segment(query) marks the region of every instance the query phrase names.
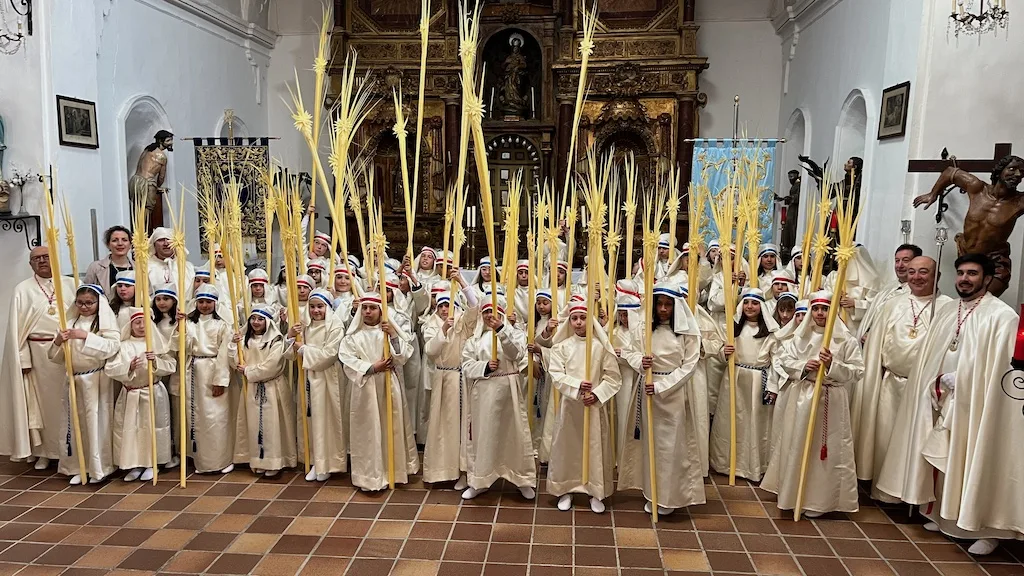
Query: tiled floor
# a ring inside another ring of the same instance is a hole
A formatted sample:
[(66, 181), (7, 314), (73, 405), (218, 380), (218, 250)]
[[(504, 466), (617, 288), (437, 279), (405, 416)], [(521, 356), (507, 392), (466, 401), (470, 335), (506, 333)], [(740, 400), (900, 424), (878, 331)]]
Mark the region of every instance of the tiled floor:
[(1024, 575), (1024, 546), (1011, 542), (980, 563), (974, 562), (960, 545), (924, 531), (903, 506), (884, 510), (865, 500), (859, 513), (796, 523), (780, 517), (772, 495), (749, 486), (729, 487), (722, 476), (707, 481), (708, 503), (662, 519), (655, 529), (642, 509), (642, 500), (636, 492), (616, 494), (606, 514), (592, 515), (583, 497), (576, 498), (576, 512), (558, 512), (550, 495), (526, 502), (513, 490), (496, 490), (464, 504), (453, 490), (425, 488), (418, 482), (394, 491), (368, 495), (353, 490), (346, 476), (323, 485), (306, 483), (298, 473), (284, 473), (274, 480), (257, 479), (245, 470), (222, 476), (191, 476), (186, 489), (177, 488), (176, 475), (166, 474), (157, 486), (113, 480), (101, 486), (69, 487), (64, 478), (30, 470), (25, 464), (0, 464), (0, 575), (198, 574), (335, 575), (510, 575), (559, 576), (742, 574), (827, 576), (926, 575), (964, 576), (981, 575)]

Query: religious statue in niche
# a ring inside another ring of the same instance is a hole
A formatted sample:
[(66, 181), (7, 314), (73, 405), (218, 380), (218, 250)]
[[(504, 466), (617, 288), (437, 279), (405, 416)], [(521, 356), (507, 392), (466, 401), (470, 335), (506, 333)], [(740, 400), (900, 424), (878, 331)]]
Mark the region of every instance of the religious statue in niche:
[(912, 206), (928, 208), (937, 201), (947, 187), (955, 186), (968, 195), (969, 203), (963, 226), (963, 232), (956, 234), (955, 239), (959, 255), (978, 253), (987, 255), (995, 264), (996, 272), (988, 290), (998, 297), (1007, 289), (1012, 271), (1008, 239), (1014, 229), (1017, 220), (1024, 212), (1024, 193), (1018, 192), (1017, 188), (1024, 177), (1024, 159), (1013, 155), (1007, 155), (997, 162), (991, 174), (991, 183), (986, 183), (972, 174), (956, 167), (949, 167), (942, 172), (929, 193), (916, 197)]
[(523, 93), (523, 79), (527, 72), (527, 61), (522, 51), (524, 40), (522, 34), (514, 33), (509, 36), (509, 43), (511, 51), (502, 64), (503, 77), (500, 89), (499, 100), (502, 112), (507, 116), (524, 117), (527, 107), (527, 99)]
[(775, 200), (781, 207), (782, 231), (780, 240), (784, 251), (790, 251), (796, 244), (801, 182), (801, 173), (797, 170), (789, 170), (788, 175), (790, 186), (789, 194), (784, 197), (776, 195)]
[(163, 222), (150, 222), (150, 217), (157, 203), (161, 201), (160, 196), (167, 190), (164, 186), (167, 164), (167, 152), (173, 151), (173, 134), (166, 130), (159, 130), (154, 137), (154, 142), (146, 146), (139, 158), (136, 171), (129, 179), (129, 193), (132, 206), (134, 206), (137, 198), (144, 197), (146, 205), (146, 221), (150, 223), (150, 227), (162, 226)]

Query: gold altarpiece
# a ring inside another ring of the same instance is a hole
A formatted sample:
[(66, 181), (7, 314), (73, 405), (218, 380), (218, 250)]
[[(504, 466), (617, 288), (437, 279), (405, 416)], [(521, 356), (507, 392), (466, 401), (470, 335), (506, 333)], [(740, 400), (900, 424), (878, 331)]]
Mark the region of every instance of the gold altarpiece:
[[(414, 244), (440, 246), (445, 192), (456, 176), (461, 108), (456, 0), (432, 0), (423, 135), (414, 135), (420, 51), (418, 31), (420, 0), (335, 0), (334, 55), (344, 55), (351, 49), (358, 51), (360, 74), (369, 69), (380, 102), (358, 134), (358, 141), (372, 154), (377, 187), (384, 195), (386, 233), (393, 244), (404, 245), (406, 235), (397, 146), (391, 129), (395, 119), (390, 90), (400, 86), (404, 96), (406, 118), (410, 118), (409, 167), (413, 166), (414, 137), (422, 137), (420, 191)], [(580, 161), (588, 143), (594, 142), (602, 152), (614, 146), (617, 154), (633, 151), (647, 179), (660, 167), (678, 163), (688, 179), (692, 147), (683, 140), (698, 136), (699, 112), (708, 99), (699, 89), (700, 73), (708, 67), (708, 59), (699, 55), (693, 0), (604, 0), (599, 3), (600, 14), (596, 44), (588, 72), (590, 90), (580, 127)], [(504, 180), (517, 169), (523, 169), (531, 193), (548, 178), (560, 192), (565, 173), (579, 72), (580, 0), (485, 0), (482, 9), (480, 57), (485, 68), (484, 97), (488, 112), (484, 125), (493, 189), (504, 190)], [(470, 205), (476, 205), (477, 172), (469, 166)], [(338, 93), (339, 68), (333, 68), (327, 103)], [(685, 221), (679, 228), (680, 238), (685, 234)], [(483, 246), (481, 229), (477, 244)]]

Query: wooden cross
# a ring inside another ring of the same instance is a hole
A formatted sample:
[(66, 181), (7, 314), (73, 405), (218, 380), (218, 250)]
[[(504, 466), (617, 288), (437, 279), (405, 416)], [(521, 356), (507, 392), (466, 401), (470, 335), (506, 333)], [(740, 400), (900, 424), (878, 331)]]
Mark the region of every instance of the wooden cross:
[(956, 167), (967, 172), (989, 174), (994, 168), (997, 162), (1012, 152), (1012, 145), (1008, 143), (999, 143), (994, 146), (993, 160), (969, 160), (955, 159), (948, 156), (947, 150), (943, 149), (943, 158), (939, 160), (910, 160), (908, 166), (908, 173), (940, 173), (949, 167), (953, 167), (955, 162)]

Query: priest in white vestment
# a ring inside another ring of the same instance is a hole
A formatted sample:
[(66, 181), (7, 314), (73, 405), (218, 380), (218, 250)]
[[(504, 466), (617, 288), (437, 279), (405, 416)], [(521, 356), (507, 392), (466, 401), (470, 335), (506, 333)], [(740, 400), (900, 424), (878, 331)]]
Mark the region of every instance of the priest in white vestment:
[(66, 453), (64, 412), (62, 399), (66, 394), (66, 372), (64, 364), (51, 363), (47, 356), (51, 341), (59, 330), (57, 306), (70, 307), (75, 300), (75, 281), (69, 277), (61, 277), (64, 301), (57, 303), (48, 247), (34, 247), (28, 259), (34, 275), (16, 285), (9, 307), (9, 320), (0, 378), (0, 454), (8, 455), (12, 460), (36, 459), (36, 469), (41, 470)]
[(822, 291), (810, 294), (811, 315), (800, 324), (795, 334), (780, 347), (778, 364), (786, 371), (787, 380), (783, 386), (790, 388), (781, 422), (781, 434), (760, 488), (778, 495), (778, 508), (785, 511), (795, 508), (805, 441), (813, 399), (816, 375), (820, 366), (824, 365), (826, 371), (812, 428), (812, 439), (808, 458), (803, 510), (808, 517), (816, 517), (829, 512), (855, 512), (859, 509), (852, 433), (849, 420), (849, 386), (862, 377), (863, 363), (860, 346), (855, 337), (840, 321), (836, 322), (829, 348), (822, 347), (826, 320), (832, 297), (831, 293)]
[(918, 246), (910, 244), (903, 244), (896, 249), (894, 256), (894, 266), (895, 280), (880, 288), (871, 301), (859, 327), (858, 336), (863, 342), (865, 336), (870, 330), (876, 318), (882, 311), (885, 305), (890, 299), (909, 292), (907, 285), (909, 274), (909, 265), (912, 260), (922, 255), (922, 250)]
[(976, 555), (987, 555), (996, 549), (999, 539), (1024, 539), (1024, 455), (1019, 446), (1024, 434), (1019, 388), (1014, 388), (1010, 368), (1019, 317), (1011, 308), (986, 290), (996, 268), (985, 255), (967, 254), (956, 260), (958, 300), (938, 308), (914, 369), (910, 375), (888, 451), (876, 485), (877, 489), (906, 503), (920, 505), (922, 513), (932, 521), (924, 527), (960, 539), (977, 539), (968, 551)]
[(950, 301), (949, 297), (933, 294), (936, 262), (928, 257), (922, 256), (912, 260), (908, 267), (906, 290), (897, 291), (875, 316), (872, 330), (868, 332), (863, 351), (865, 367), (864, 377), (860, 384), (853, 389), (851, 397), (851, 423), (854, 434), (858, 479), (870, 482), (881, 469), (908, 377), (918, 359), (930, 325), (932, 306), (940, 306)]

